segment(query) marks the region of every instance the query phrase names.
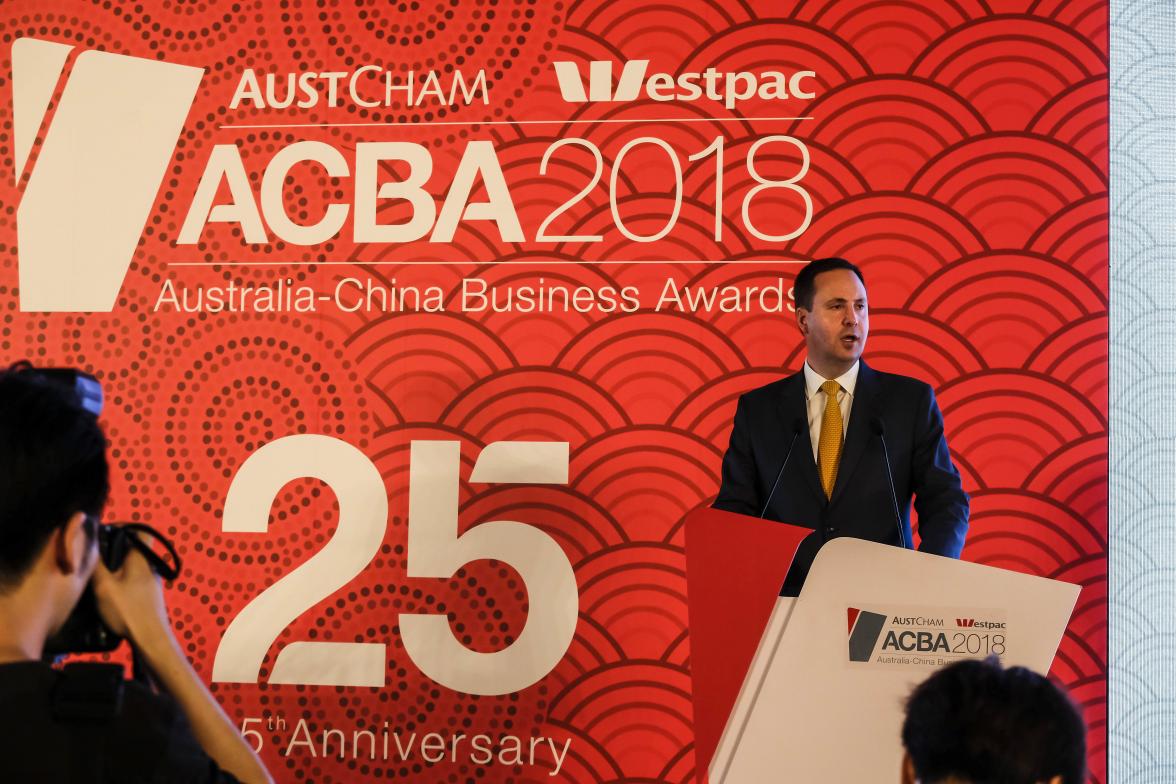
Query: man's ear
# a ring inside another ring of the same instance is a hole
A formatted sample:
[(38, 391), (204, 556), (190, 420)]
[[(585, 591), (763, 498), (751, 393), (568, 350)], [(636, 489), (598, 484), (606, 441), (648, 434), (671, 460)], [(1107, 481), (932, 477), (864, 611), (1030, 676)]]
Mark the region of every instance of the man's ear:
[(84, 513), (79, 511), (72, 515), (67, 523), (54, 531), (50, 545), (54, 550), (54, 560), (59, 570), (64, 574), (74, 574), (87, 568), (91, 557), (93, 537), (89, 531)]
[(796, 322), (799, 330), (802, 336), (807, 336), (808, 328), (808, 320), (811, 312), (803, 307), (797, 306), (795, 310), (796, 316)]
[(909, 754), (904, 751), (901, 775), (901, 784), (917, 784), (914, 766)]

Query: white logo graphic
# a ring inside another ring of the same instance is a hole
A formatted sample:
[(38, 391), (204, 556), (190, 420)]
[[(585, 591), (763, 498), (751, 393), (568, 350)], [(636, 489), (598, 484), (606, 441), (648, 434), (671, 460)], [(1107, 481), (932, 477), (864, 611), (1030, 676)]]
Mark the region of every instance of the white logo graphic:
[(625, 102), (636, 100), (644, 88), (647, 99), (658, 102), (677, 101), (692, 102), (704, 97), (732, 109), (741, 101), (756, 97), (766, 100), (777, 100), (790, 98), (813, 99), (816, 93), (801, 83), (817, 78), (814, 71), (795, 71), (790, 76), (778, 71), (766, 71), (759, 74), (745, 71), (723, 72), (711, 67), (701, 71), (684, 72), (676, 75), (668, 73), (653, 73), (646, 78), (649, 60), (634, 60), (623, 63), (619, 80), (613, 82), (613, 63), (609, 61), (590, 61), (586, 85), (576, 62), (556, 61), (554, 67), (561, 95), (568, 103)]
[(63, 74), (72, 46), (22, 37), (13, 44), (14, 178), (19, 185), (28, 164), (35, 137), (44, 130), (44, 140), (17, 211), (20, 310), (44, 312), (111, 312), (203, 74), (204, 69), (89, 50), (78, 55), (48, 128), (43, 130), (49, 104)]
[(631, 101), (636, 99), (644, 81), (649, 60), (632, 60), (623, 64), (620, 81), (613, 92), (613, 65), (612, 61), (592, 61), (589, 65), (587, 92), (576, 63), (563, 61), (553, 63), (563, 100), (573, 103), (620, 101)]

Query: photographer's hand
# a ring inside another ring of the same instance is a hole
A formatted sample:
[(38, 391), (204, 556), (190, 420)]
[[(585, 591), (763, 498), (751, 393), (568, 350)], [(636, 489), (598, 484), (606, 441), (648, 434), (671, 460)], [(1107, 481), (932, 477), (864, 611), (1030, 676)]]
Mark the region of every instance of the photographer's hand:
[(93, 577), (93, 582), (101, 616), (110, 630), (123, 637), (129, 637), (141, 650), (145, 647), (155, 647), (173, 638), (164, 601), (161, 581), (141, 554), (132, 549), (121, 568), (116, 572), (109, 571), (99, 558)]
[(129, 638), (143, 657), (158, 681), (178, 703), (192, 727), (194, 736), (206, 753), (223, 769), (247, 784), (272, 781), (264, 766), (205, 686), (183, 653), (168, 621), (161, 583), (143, 556), (132, 549), (120, 570), (111, 573), (100, 561), (92, 579), (100, 614), (112, 631)]

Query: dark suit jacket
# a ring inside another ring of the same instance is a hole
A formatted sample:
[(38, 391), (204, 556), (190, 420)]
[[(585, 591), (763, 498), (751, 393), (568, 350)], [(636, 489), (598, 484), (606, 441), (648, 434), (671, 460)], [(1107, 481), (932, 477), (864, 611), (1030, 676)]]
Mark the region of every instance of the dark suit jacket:
[(943, 429), (943, 419), (930, 386), (913, 378), (874, 371), (861, 361), (846, 437), (832, 497), (827, 499), (821, 486), (807, 421), (803, 371), (745, 394), (739, 400), (729, 447), (722, 465), (722, 484), (714, 508), (759, 517), (796, 433), (790, 458), (764, 516), (770, 519), (815, 529), (799, 549), (781, 593), (796, 596), (820, 547), (830, 538), (849, 536), (901, 546), (877, 423), (882, 422), (906, 544), (911, 544), (910, 506), (914, 495), (922, 551), (953, 557), (960, 555), (968, 525), (969, 499), (951, 460)]

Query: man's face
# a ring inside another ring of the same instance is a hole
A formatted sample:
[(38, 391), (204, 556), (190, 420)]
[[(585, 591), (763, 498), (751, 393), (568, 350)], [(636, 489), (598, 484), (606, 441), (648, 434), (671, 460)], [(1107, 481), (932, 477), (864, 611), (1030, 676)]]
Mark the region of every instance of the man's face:
[(835, 378), (848, 370), (861, 356), (868, 334), (868, 306), (866, 290), (860, 279), (851, 270), (835, 269), (818, 274), (815, 279), (815, 289), (811, 311), (801, 307), (797, 307), (797, 321), (806, 343), (809, 365), (826, 378)]

